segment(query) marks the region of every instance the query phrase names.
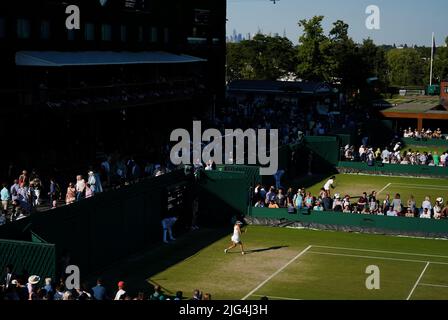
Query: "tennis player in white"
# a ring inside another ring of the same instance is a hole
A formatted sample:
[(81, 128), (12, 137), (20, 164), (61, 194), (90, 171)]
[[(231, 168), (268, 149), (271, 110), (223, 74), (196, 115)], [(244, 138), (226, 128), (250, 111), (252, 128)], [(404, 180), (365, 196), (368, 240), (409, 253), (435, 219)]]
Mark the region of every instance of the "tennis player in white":
[(241, 249), (241, 254), (244, 255), (246, 255), (245, 254), (242, 241), (241, 242), (241, 238), (242, 232), (241, 227), (243, 224), (242, 222), (238, 221), (237, 221), (234, 226), (234, 230), (233, 234), (231, 238), (232, 244), (233, 245), (223, 251), (227, 254), (229, 250), (230, 250), (236, 247), (239, 245)]
[(324, 188), (324, 189), (327, 193), (328, 197), (331, 197), (331, 189), (334, 189), (335, 187), (334, 185), (336, 178), (337, 177), (333, 176), (325, 183)]

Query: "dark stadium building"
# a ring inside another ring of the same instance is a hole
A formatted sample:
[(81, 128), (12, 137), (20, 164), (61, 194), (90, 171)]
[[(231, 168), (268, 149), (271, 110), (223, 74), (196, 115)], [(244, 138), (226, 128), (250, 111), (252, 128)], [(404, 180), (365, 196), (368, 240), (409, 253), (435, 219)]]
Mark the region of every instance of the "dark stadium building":
[[(225, 44), (226, 0), (188, 0), (75, 0), (68, 2), (59, 0), (0, 1), (0, 125), (8, 156), (0, 160), (2, 171), (12, 162), (17, 166), (39, 165), (43, 163), (50, 167), (74, 162), (81, 167), (93, 161), (98, 153), (118, 151), (124, 153), (150, 153), (157, 155), (160, 144), (172, 127), (191, 127), (192, 117), (206, 117), (213, 105), (225, 97)], [(80, 13), (80, 29), (68, 30), (65, 23), (70, 14), (65, 11), (70, 4), (78, 6)]]

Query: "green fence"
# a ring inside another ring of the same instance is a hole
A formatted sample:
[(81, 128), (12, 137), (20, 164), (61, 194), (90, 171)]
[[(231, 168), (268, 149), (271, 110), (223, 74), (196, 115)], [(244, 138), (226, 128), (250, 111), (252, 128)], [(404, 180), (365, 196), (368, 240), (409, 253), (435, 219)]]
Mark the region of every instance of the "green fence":
[(254, 186), (262, 183), (262, 176), (260, 176), (260, 167), (256, 166), (231, 165), (218, 165), (220, 166), (217, 166), (219, 172), (242, 172), (246, 174), (247, 184), (250, 186)]
[(330, 212), (312, 212), (308, 214), (307, 210), (290, 215), (286, 209), (253, 208), (251, 212), (251, 217), (259, 219), (283, 220), (301, 223), (303, 225), (318, 228), (322, 226), (337, 230), (368, 232), (378, 232), (407, 235), (413, 235), (433, 237), (441, 237), (448, 238), (448, 220), (436, 220), (413, 218), (380, 216), (372, 215), (349, 214)]
[(41, 238), (37, 243), (11, 240), (0, 240), (0, 266), (1, 270), (5, 269), (6, 265), (12, 264), (16, 274), (23, 274), (38, 275), (43, 279), (46, 277), (50, 277), (55, 280), (56, 272), (56, 256), (55, 245), (46, 243), (44, 243)]
[(362, 173), (377, 174), (405, 176), (417, 176), (440, 177), (444, 178), (448, 176), (448, 168), (444, 167), (418, 166), (409, 165), (391, 164), (387, 164), (377, 163), (373, 166), (369, 166), (365, 163), (361, 162), (339, 162), (337, 166), (340, 173)]
[(444, 139), (431, 139), (425, 140), (409, 138), (402, 138), (403, 142), (407, 145), (415, 145), (425, 147), (446, 147), (448, 151), (448, 140)]
[(116, 190), (103, 193), (77, 203), (47, 212), (35, 214), (32, 218), (32, 230), (47, 241), (56, 244), (58, 257), (69, 252), (73, 264), (78, 265), (84, 273), (95, 271), (107, 266), (114, 262), (140, 250), (153, 243), (160, 241), (162, 230), (160, 225), (163, 214), (167, 212), (167, 187), (174, 185), (187, 179), (182, 170), (156, 178), (148, 180)]
[(235, 216), (242, 216), (246, 214), (248, 208), (250, 187), (248, 175), (246, 172), (231, 172), (209, 171), (204, 175), (199, 183), (199, 203), (201, 215), (209, 223), (220, 225), (227, 223)]

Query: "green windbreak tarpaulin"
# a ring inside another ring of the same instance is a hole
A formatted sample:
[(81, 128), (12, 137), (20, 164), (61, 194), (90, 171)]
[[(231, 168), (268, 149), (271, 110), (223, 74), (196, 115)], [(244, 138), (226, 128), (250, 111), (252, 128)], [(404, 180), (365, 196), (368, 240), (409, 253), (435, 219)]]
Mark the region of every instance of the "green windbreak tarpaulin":
[(248, 179), (246, 173), (242, 172), (229, 172), (209, 171), (204, 175), (199, 183), (199, 203), (201, 215), (207, 218), (208, 222), (215, 224), (220, 224), (229, 222), (232, 217), (244, 215), (248, 207), (250, 187), (248, 183)]
[(0, 239), (0, 267), (3, 271), (7, 265), (12, 265), (14, 273), (19, 274), (27, 273), (31, 275), (39, 275), (43, 279), (50, 277), (55, 280), (56, 270), (56, 254), (55, 245), (42, 242), (43, 243), (37, 243), (21, 241), (5, 240)]

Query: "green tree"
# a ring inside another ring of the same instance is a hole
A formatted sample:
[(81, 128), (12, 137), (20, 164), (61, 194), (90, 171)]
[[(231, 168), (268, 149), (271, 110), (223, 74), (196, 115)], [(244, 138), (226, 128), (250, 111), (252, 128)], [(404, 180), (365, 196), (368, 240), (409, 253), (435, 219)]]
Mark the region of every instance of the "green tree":
[(331, 41), (331, 60), (333, 63), (333, 72), (332, 76), (334, 80), (337, 80), (345, 91), (355, 91), (361, 87), (366, 79), (366, 78), (362, 71), (364, 70), (362, 64), (363, 63), (357, 46), (353, 40), (348, 36), (349, 25), (339, 19), (333, 25), (333, 27), (329, 34), (330, 41)]
[(426, 72), (428, 65), (416, 50), (407, 48), (409, 49), (396, 49), (390, 50), (387, 54), (387, 59), (389, 67), (389, 79), (392, 85), (401, 86), (408, 86), (423, 85), (426, 83), (425, 78)]
[(332, 77), (334, 68), (335, 68), (331, 53), (331, 43), (329, 38), (325, 36), (322, 26), (323, 16), (316, 16), (308, 20), (304, 19), (299, 21), (298, 25), (303, 29), (303, 34), (299, 39), (297, 72), (300, 77), (306, 80), (330, 81)]
[(291, 41), (286, 38), (278, 36), (274, 37), (258, 34), (251, 40), (246, 40), (236, 44), (233, 43), (227, 44), (227, 80), (230, 81), (238, 79), (259, 80), (276, 80), (294, 71), (295, 67), (295, 50)]
[(383, 88), (387, 87), (388, 83), (388, 65), (386, 55), (386, 49), (381, 46), (376, 46), (372, 39), (369, 38), (364, 40), (359, 50), (360, 55), (363, 62), (363, 70), (360, 70), (366, 78), (378, 78), (381, 87)]

